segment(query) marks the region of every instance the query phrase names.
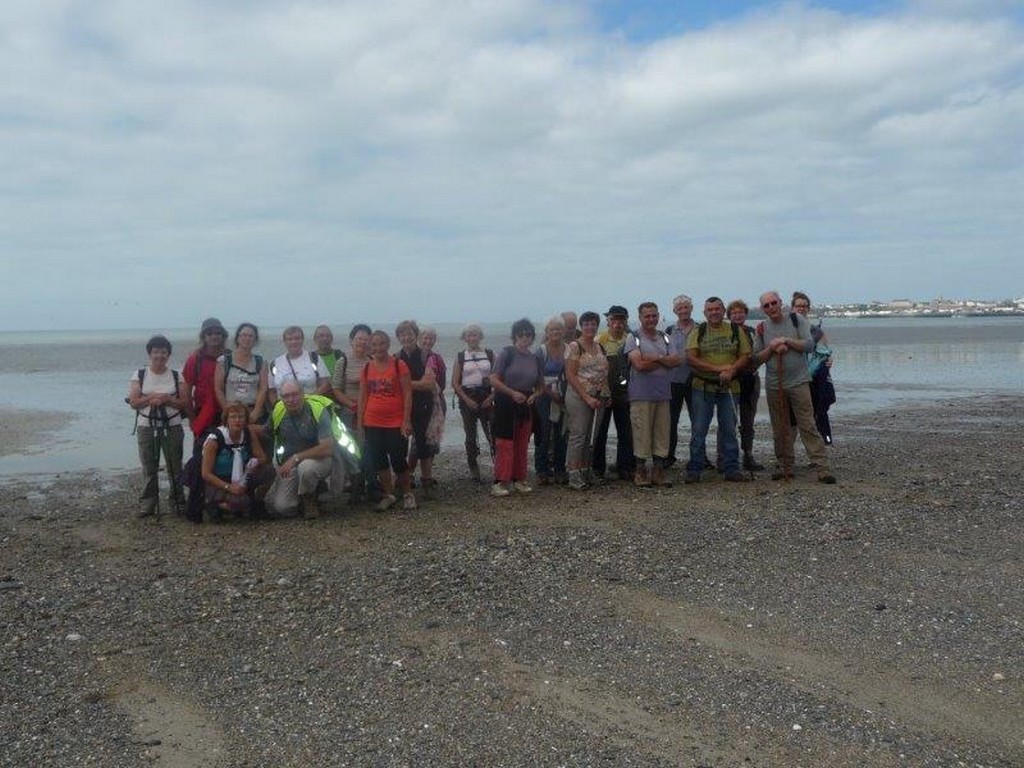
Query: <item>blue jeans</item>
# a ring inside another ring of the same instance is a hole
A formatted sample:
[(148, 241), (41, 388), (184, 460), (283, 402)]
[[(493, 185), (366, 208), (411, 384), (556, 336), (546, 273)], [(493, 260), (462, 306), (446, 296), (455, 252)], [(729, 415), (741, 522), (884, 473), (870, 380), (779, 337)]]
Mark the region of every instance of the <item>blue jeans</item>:
[(703, 390), (695, 386), (692, 393), (694, 414), (692, 433), (690, 443), (690, 459), (687, 465), (687, 472), (701, 472), (704, 467), (705, 447), (706, 437), (713, 417), (717, 409), (718, 435), (722, 445), (718, 448), (724, 457), (724, 464), (722, 468), (726, 474), (739, 471), (739, 448), (737, 436), (736, 411), (738, 397), (727, 391)]
[(535, 452), (535, 470), (538, 477), (550, 477), (556, 474), (565, 474), (568, 438), (563, 431), (564, 415), (556, 422), (550, 421), (551, 401), (548, 397), (542, 397), (534, 402), (535, 413), (534, 428)]

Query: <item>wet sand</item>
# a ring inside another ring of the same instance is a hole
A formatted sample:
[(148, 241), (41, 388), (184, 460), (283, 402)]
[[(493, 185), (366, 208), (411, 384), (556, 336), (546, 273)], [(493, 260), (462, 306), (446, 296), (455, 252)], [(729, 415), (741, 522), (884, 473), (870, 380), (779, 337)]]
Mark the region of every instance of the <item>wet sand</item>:
[(0, 713), (3, 766), (420, 766), (947, 766), (1024, 765), (1024, 556), (1020, 478), (1024, 398), (971, 399), (836, 420), (836, 487), (817, 484), (813, 470), (801, 469), (795, 481), (727, 484), (712, 477), (698, 485), (645, 491), (620, 483), (577, 494), (559, 486), (495, 501), (463, 477), (459, 455), (442, 456), (440, 496), (409, 516), (339, 506), (320, 520), (193, 526), (178, 519), (135, 520), (137, 476), (90, 473), (0, 487)]

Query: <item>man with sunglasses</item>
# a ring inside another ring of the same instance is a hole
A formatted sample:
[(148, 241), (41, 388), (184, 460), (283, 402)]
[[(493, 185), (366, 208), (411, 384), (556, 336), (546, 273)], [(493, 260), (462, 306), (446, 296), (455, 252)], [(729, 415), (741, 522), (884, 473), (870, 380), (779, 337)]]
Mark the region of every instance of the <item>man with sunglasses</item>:
[(772, 477), (776, 480), (793, 479), (795, 459), (794, 450), (797, 429), (809, 458), (817, 468), (819, 481), (828, 484), (836, 483), (825, 445), (815, 425), (805, 354), (814, 344), (808, 321), (798, 313), (786, 312), (778, 292), (772, 291), (762, 294), (759, 301), (767, 319), (758, 324), (754, 342), (754, 362), (766, 365), (765, 388), (773, 434), (775, 454), (778, 466)]

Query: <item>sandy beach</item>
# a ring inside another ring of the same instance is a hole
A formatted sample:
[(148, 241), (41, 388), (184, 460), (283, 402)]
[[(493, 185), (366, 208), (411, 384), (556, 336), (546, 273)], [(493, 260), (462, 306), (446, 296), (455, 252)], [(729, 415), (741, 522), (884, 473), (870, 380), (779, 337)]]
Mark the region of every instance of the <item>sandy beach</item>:
[[(324, 519), (195, 526), (175, 518), (135, 520), (138, 476), (88, 473), (0, 485), (0, 766), (492, 766), (1024, 766), (1024, 556), (1020, 478), (1024, 397), (973, 398), (835, 420), (837, 486), (820, 485), (805, 467), (793, 482), (724, 483), (718, 479), (652, 491), (621, 483), (577, 494), (559, 486), (495, 501), (465, 478), (462, 457), (453, 452), (440, 460), (441, 495), (409, 516), (338, 505)], [(7, 451), (30, 424), (6, 424)]]

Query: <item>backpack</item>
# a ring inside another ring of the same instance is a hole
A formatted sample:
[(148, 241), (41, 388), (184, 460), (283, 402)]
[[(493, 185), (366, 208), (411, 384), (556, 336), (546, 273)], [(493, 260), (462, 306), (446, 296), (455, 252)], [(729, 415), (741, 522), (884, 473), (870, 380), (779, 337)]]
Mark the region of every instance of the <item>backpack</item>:
[[(225, 374), (231, 367), (236, 367), (246, 373), (252, 374), (252, 372), (233, 365), (233, 352), (226, 350), (223, 355), (224, 359)], [(254, 357), (256, 365), (255, 373), (259, 374), (262, 369), (263, 363), (263, 356), (254, 353)]]
[[(730, 321), (731, 329), (731, 335), (730, 342), (735, 348), (738, 353), (740, 347), (739, 336), (739, 327), (737, 324)], [(707, 321), (699, 323), (697, 340), (698, 348), (706, 336), (708, 325)]]
[[(485, 348), (484, 351), (487, 358), (489, 362), (493, 368), (494, 360), (494, 355), (493, 350), (489, 348)], [(465, 364), (465, 350), (457, 352), (457, 359), (461, 367)]]
[[(180, 380), (179, 371), (175, 369), (171, 369), (175, 387), (176, 396), (180, 388)], [(141, 392), (147, 368), (144, 367), (137, 370), (137, 376)], [(132, 434), (136, 435), (140, 414), (137, 409), (135, 412), (135, 420)], [(130, 398), (125, 397), (125, 403), (130, 403)], [(149, 417), (146, 419), (151, 423), (153, 419)], [(180, 415), (179, 411), (176, 415)]]
[[(756, 334), (763, 343), (765, 327), (765, 323), (762, 319), (756, 326)], [(799, 324), (796, 312), (790, 312), (789, 316), (794, 329), (799, 329)]]

